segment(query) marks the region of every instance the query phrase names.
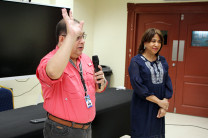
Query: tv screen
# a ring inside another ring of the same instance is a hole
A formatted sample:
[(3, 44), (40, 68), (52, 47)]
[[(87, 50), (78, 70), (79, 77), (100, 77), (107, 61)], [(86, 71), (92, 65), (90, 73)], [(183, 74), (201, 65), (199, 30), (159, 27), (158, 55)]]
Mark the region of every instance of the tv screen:
[(6, 1), (0, 1), (0, 78), (6, 77), (19, 76), (30, 75), (34, 75), (37, 67), (42, 57), (55, 48), (56, 44), (55, 32), (55, 28), (58, 21), (62, 19), (61, 7), (55, 7), (43, 5), (37, 5), (30, 3), (25, 3)]

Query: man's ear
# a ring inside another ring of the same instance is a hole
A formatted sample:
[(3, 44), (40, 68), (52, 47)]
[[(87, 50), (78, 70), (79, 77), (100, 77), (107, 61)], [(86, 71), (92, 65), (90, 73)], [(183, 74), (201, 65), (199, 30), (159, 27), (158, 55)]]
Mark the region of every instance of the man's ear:
[(65, 36), (60, 35), (59, 38), (59, 42), (63, 42), (65, 38)]
[(64, 36), (60, 35), (58, 38), (58, 45), (62, 45), (63, 42), (65, 38)]

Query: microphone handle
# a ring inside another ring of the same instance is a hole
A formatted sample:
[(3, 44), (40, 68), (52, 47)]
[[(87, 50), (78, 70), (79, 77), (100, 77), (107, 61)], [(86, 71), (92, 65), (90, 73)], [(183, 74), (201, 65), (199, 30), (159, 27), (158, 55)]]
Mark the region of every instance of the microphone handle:
[(98, 83), (98, 88), (101, 89), (101, 83)]
[[(95, 71), (97, 72), (101, 70), (97, 67), (99, 66), (95, 66)], [(101, 83), (98, 83), (98, 88), (101, 89)]]

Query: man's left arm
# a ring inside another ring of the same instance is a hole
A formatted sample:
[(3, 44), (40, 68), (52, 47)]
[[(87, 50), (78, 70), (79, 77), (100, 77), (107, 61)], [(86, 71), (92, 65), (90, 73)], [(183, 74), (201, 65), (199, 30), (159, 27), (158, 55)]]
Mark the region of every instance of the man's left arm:
[[(99, 64), (98, 67), (98, 68), (101, 70), (95, 73), (96, 88), (96, 92), (103, 92), (107, 86), (108, 83), (106, 79), (102, 70), (102, 68)], [(100, 84), (100, 89), (99, 87)]]

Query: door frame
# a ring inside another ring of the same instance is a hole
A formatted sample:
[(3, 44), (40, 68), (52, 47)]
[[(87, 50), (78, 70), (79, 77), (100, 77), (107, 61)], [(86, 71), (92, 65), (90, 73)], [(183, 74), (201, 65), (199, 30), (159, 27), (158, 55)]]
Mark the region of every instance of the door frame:
[(208, 13), (208, 2), (195, 2), (191, 3), (174, 3), (146, 4), (141, 4), (127, 3), (128, 16), (127, 19), (127, 27), (126, 54), (125, 73), (125, 87), (130, 89), (132, 88), (130, 82), (128, 73), (128, 69), (130, 62), (131, 58), (135, 56), (137, 51), (135, 48), (136, 42), (135, 43), (136, 37), (136, 28), (137, 24), (136, 19), (137, 15), (143, 13), (179, 13), (177, 14), (184, 13)]
[[(208, 2), (194, 2), (192, 3), (174, 3), (146, 4), (140, 4), (128, 3), (127, 6), (128, 11), (127, 24), (127, 31), (126, 50), (126, 55), (125, 74), (125, 87), (129, 89), (132, 89), (128, 72), (128, 68), (132, 57), (134, 57), (137, 53), (136, 45), (140, 42), (136, 42), (137, 40), (137, 35), (138, 35), (136, 31), (137, 31), (139, 14), (149, 13), (154, 14), (166, 14), (171, 14), (175, 13), (176, 14), (195, 13), (208, 13)], [(173, 109), (169, 112), (175, 112)], [(173, 96), (177, 96), (175, 94), (175, 92)]]

